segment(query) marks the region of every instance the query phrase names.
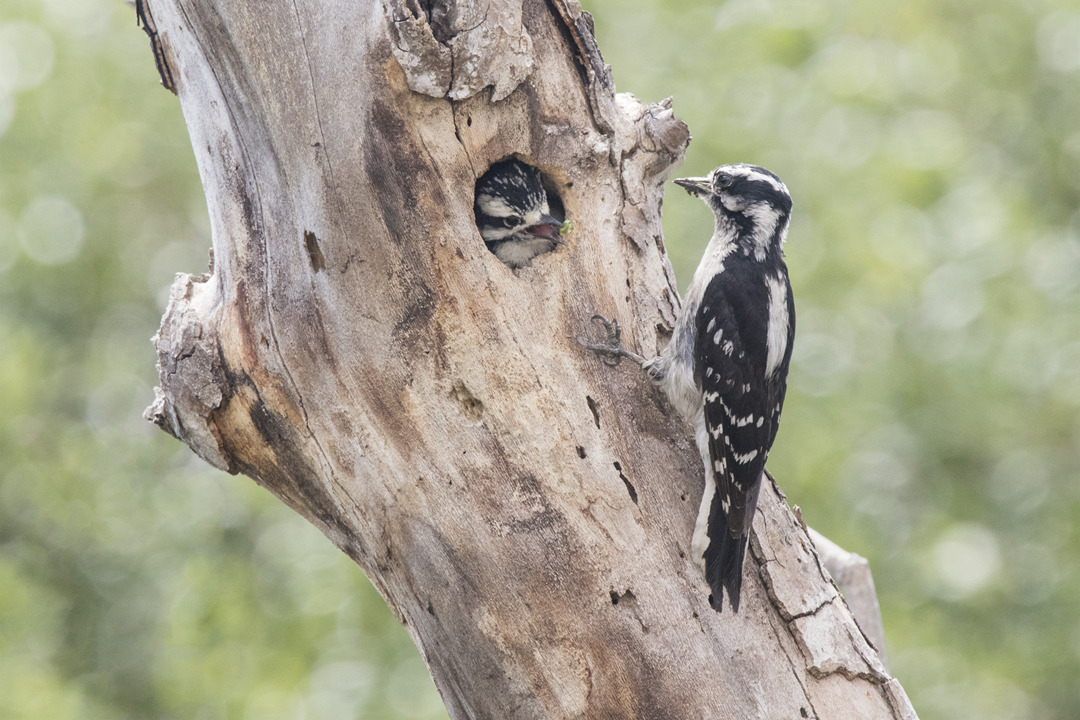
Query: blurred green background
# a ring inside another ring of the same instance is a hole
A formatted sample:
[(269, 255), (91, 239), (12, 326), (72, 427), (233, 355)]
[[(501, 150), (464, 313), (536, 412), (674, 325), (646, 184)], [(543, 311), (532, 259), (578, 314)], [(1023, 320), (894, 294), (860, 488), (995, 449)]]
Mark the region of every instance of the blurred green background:
[[(872, 562), (884, 616), (890, 660), (923, 720), (1078, 718), (1080, 708), (1080, 471), (1080, 4), (1048, 0), (730, 0), (586, 0), (619, 88), (650, 102), (670, 95), (695, 136), (681, 174), (702, 174), (722, 162), (754, 162), (781, 174), (797, 201), (787, 253), (798, 304), (798, 337), (784, 422), (769, 466), (812, 526)], [(210, 238), (204, 201), (176, 97), (159, 87), (149, 48), (130, 7), (117, 0), (0, 0), (0, 719), (138, 718), (258, 719), (445, 718), (415, 648), (360, 572), (315, 531), (247, 479), (218, 474), (140, 418), (156, 380), (151, 344), (174, 272), (203, 272)], [(712, 227), (707, 208), (669, 185), (664, 226), (677, 274), (685, 288)]]

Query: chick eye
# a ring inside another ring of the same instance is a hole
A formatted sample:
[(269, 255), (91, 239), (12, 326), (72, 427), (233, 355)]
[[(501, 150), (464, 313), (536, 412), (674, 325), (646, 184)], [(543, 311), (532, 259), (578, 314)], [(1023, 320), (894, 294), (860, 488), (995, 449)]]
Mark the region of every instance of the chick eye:
[(713, 184), (718, 189), (727, 189), (734, 183), (734, 177), (727, 173), (719, 173), (714, 177)]

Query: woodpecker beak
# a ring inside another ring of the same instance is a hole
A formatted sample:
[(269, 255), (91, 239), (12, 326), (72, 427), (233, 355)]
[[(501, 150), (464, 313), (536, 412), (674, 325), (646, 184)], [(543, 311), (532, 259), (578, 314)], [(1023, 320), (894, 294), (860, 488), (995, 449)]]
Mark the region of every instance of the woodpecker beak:
[(549, 215), (543, 215), (539, 224), (526, 228), (526, 232), (533, 235), (545, 238), (553, 242), (557, 245), (565, 245), (565, 241), (559, 236), (559, 231), (563, 223)]
[(676, 184), (686, 189), (688, 193), (694, 196), (700, 196), (711, 192), (711, 183), (708, 177), (698, 177), (696, 178), (680, 178), (673, 180)]

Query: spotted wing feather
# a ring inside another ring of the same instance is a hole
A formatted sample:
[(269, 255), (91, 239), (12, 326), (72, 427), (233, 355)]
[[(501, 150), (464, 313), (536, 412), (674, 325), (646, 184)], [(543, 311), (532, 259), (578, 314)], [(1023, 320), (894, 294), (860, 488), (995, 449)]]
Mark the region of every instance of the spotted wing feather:
[(708, 439), (709, 457), (716, 490), (710, 506), (708, 525), (709, 540), (704, 556), (706, 577), (713, 591), (713, 602), (718, 609), (722, 606), (723, 590), (727, 589), (733, 608), (738, 610), (744, 556), (766, 458), (774, 436), (778, 412), (770, 412), (775, 393), (765, 379), (769, 301), (765, 286), (759, 282), (747, 282), (740, 275), (741, 257), (728, 258), (729, 267), (712, 280), (705, 292), (697, 320), (695, 356), (697, 362), (696, 373), (704, 397), (704, 418)]

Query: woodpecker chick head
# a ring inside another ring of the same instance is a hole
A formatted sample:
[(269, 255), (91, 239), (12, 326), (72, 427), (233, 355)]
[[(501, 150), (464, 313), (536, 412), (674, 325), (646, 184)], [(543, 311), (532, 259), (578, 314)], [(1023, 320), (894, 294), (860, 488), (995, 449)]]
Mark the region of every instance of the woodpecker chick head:
[(477, 182), (474, 208), (479, 231), (488, 246), (496, 256), (511, 268), (526, 267), (533, 257), (553, 250), (564, 243), (558, 234), (563, 222), (551, 216), (546, 192), (541, 182), (538, 170), (516, 159), (511, 159), (494, 164)]
[(746, 164), (733, 164), (718, 167), (705, 177), (677, 179), (673, 181), (709, 205), (715, 214), (717, 231), (732, 235), (735, 242), (748, 254), (752, 253), (760, 261), (773, 251), (781, 255), (792, 207), (792, 200), (784, 183), (773, 173), (758, 166)]

